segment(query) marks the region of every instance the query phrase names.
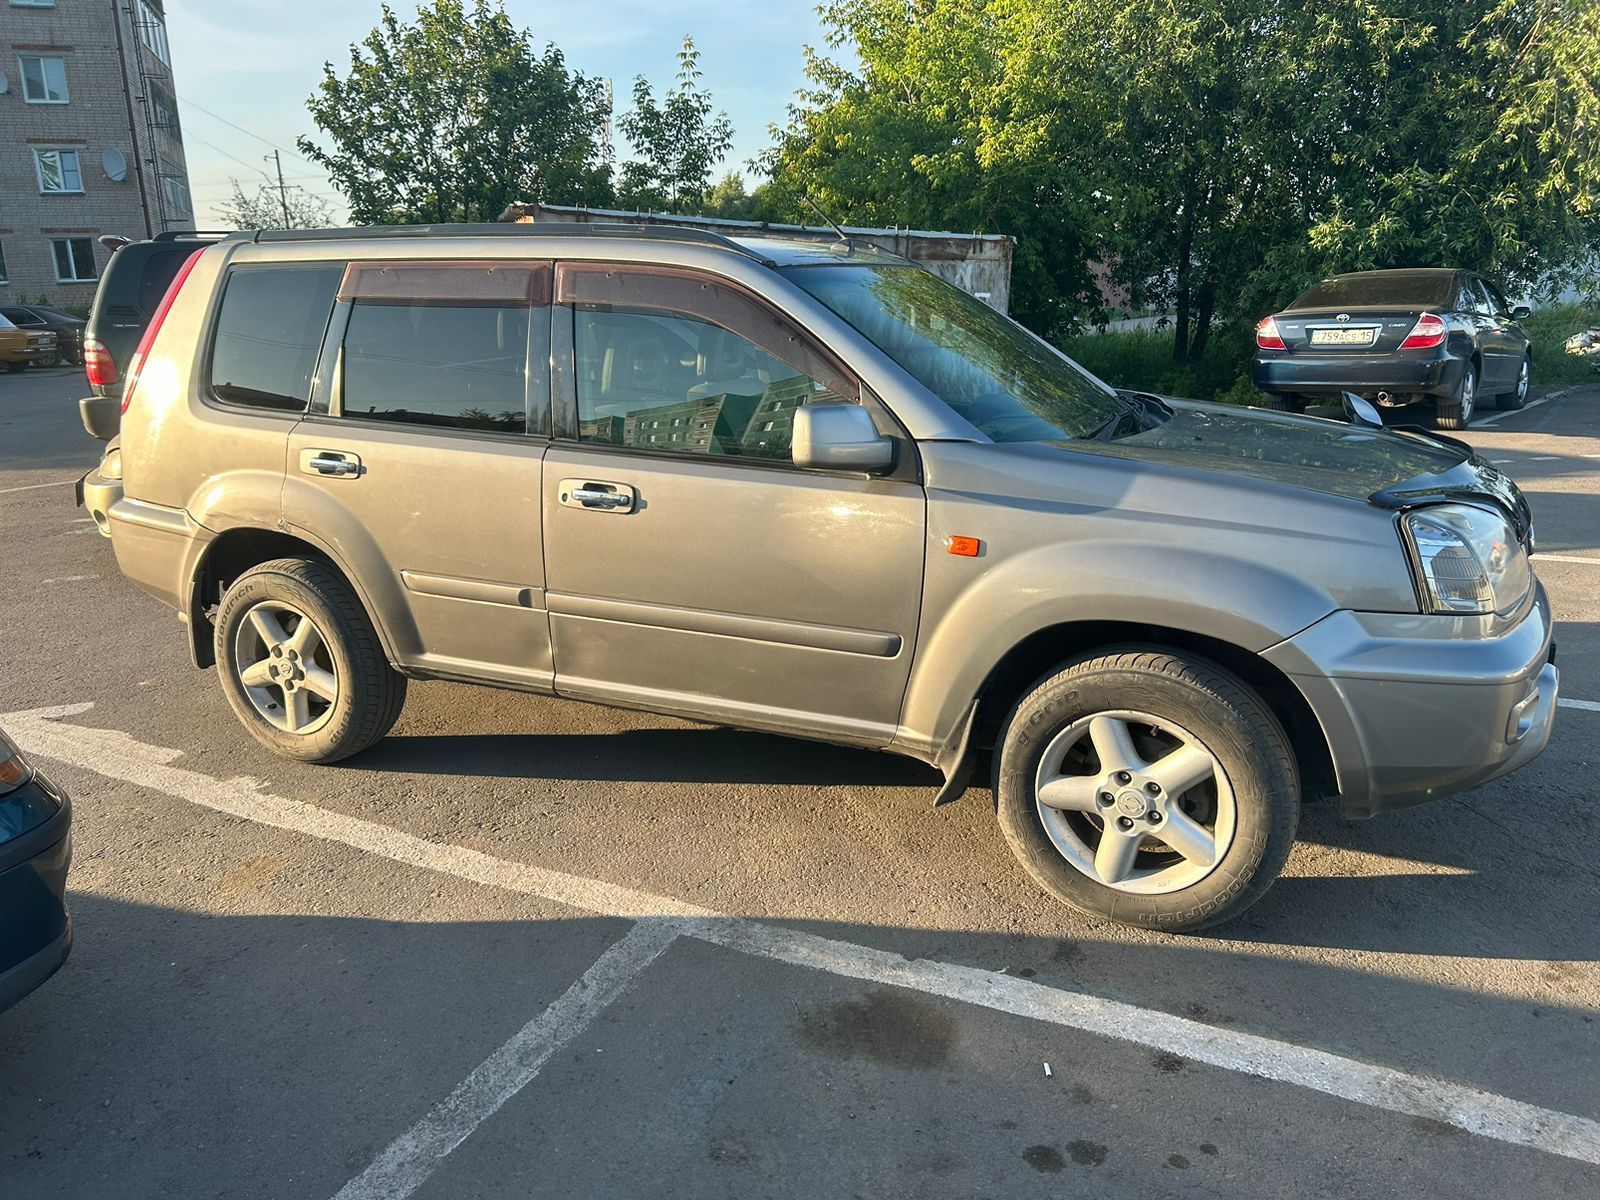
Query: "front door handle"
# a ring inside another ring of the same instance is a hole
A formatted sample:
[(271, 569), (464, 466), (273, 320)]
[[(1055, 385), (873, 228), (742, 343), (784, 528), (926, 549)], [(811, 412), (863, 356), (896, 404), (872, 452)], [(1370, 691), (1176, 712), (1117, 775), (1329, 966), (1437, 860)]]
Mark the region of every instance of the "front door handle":
[(628, 512), (634, 509), (636, 494), (634, 489), (628, 484), (578, 479), (565, 479), (558, 484), (558, 498), (563, 505), (592, 511), (611, 512)]
[(358, 476), (363, 472), (359, 456), (344, 452), (325, 449), (306, 449), (300, 453), (300, 468), (302, 472), (333, 477), (351, 477)]

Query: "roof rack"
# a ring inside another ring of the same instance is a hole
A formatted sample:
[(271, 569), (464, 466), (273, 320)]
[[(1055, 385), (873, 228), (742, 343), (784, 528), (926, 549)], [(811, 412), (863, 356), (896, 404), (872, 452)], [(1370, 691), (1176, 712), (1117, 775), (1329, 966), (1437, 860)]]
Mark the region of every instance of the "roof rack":
[(475, 224), (445, 224), (355, 227), (309, 230), (244, 230), (229, 236), (259, 243), (297, 241), (444, 237), (597, 238), (621, 238), (701, 244), (731, 251), (768, 265), (772, 262), (753, 249), (725, 235), (709, 230), (686, 227), (636, 224), (587, 224), (514, 222)]
[(233, 236), (233, 231), (165, 230), (155, 234), (151, 241), (175, 241), (181, 238), (190, 239), (210, 238), (225, 239)]

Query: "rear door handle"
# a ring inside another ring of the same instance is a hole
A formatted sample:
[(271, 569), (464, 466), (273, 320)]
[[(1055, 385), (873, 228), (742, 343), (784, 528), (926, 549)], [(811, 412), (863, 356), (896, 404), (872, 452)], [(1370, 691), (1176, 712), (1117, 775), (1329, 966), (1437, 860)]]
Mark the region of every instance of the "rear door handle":
[(307, 449), (300, 452), (300, 468), (302, 472), (332, 477), (357, 477), (363, 472), (359, 455), (328, 449)]
[(582, 479), (564, 479), (558, 483), (558, 498), (564, 506), (603, 512), (627, 512), (634, 510), (636, 493), (633, 487), (623, 483), (598, 481)]

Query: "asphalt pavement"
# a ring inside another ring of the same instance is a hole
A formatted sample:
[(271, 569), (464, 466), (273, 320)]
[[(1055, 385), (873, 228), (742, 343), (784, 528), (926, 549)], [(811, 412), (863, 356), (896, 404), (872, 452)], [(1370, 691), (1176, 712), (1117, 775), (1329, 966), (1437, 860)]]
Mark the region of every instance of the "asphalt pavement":
[(1600, 829), (1600, 386), (1543, 393), (1520, 414), (1485, 413), (1464, 436), (1524, 485), (1537, 515), (1538, 569), (1555, 602), (1564, 698), (1550, 750), (1520, 774), (1435, 805), (1358, 824), (1310, 807), (1284, 878), (1246, 918), (1209, 936), (1169, 936), (1094, 923), (1041, 895), (1006, 852), (984, 787), (935, 810), (933, 772), (893, 757), (462, 685), (418, 682), (391, 737), (349, 763), (317, 768), (272, 757), (237, 725), (211, 673), (191, 669), (177, 619), (120, 577), (109, 545), (72, 501), (71, 481), (99, 457), (75, 414), (82, 377), (68, 369), (0, 377), (0, 722), (75, 798), (74, 955), (46, 987), (0, 1018), (0, 1197), (62, 1197), (946, 1197), (1574, 1197), (1600, 1194)]

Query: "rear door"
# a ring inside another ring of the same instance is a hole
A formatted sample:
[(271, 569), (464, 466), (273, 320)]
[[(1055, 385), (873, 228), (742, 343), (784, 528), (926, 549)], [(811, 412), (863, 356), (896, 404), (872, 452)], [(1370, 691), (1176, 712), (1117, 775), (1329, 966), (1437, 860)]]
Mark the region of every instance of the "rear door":
[(558, 693), (878, 746), (890, 740), (897, 724), (917, 628), (923, 572), (925, 497), (915, 473), (914, 447), (902, 442), (899, 473), (883, 476), (795, 468), (790, 454), (794, 411), (804, 404), (864, 401), (860, 384), (803, 330), (752, 293), (710, 276), (661, 268), (566, 264), (559, 267), (556, 356), (564, 432), (546, 458), (544, 490), (549, 601)]
[(550, 264), (542, 262), (399, 262), (352, 263), (341, 281), (312, 409), (290, 434), (283, 509), (290, 527), (325, 546), (345, 563), (383, 623), (402, 663), (417, 672), (549, 690), (552, 676), (544, 587), (540, 500), (541, 466), (548, 442)]

